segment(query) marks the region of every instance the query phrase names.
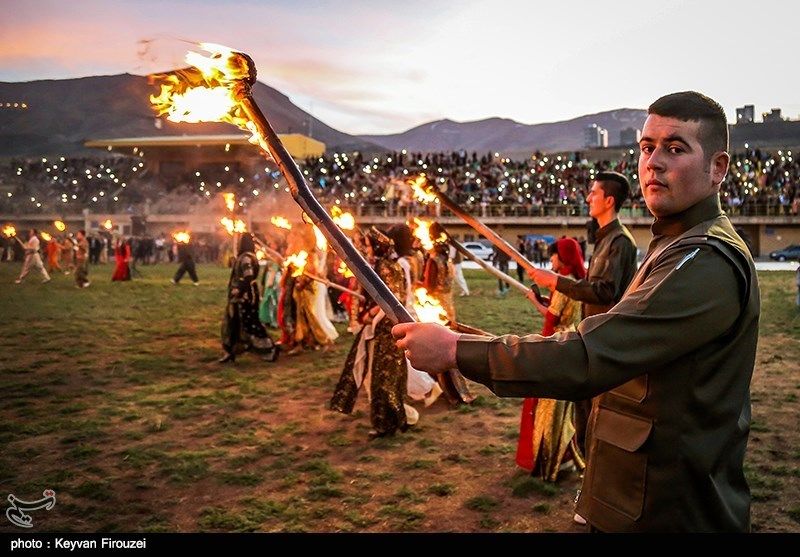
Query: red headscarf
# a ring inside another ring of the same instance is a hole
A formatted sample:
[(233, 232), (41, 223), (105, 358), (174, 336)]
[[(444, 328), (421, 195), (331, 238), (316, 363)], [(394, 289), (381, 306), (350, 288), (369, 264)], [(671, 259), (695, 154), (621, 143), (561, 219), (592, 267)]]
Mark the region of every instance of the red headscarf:
[(572, 274), (576, 279), (581, 279), (585, 278), (586, 274), (581, 248), (577, 241), (572, 238), (562, 238), (555, 242), (557, 254), (562, 265), (560, 274), (567, 275)]

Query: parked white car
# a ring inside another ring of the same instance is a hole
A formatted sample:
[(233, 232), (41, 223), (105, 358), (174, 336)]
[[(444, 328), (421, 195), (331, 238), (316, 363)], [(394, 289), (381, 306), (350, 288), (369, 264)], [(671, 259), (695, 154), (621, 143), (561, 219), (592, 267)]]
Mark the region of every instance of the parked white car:
[(482, 244), (478, 242), (463, 242), (462, 245), (470, 252), (481, 259), (489, 261), (491, 258), (493, 253), (493, 249)]

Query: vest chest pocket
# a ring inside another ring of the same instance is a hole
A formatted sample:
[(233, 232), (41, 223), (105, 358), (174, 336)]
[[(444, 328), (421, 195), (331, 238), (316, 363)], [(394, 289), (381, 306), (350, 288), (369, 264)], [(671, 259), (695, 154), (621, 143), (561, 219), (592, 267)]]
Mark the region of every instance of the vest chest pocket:
[(637, 520), (641, 517), (646, 487), (647, 453), (641, 449), (650, 436), (653, 424), (651, 420), (620, 413), (601, 406), (598, 410), (594, 431), (594, 452), (591, 463), (593, 467), (591, 493), (592, 498), (633, 520)]
[(607, 257), (603, 254), (597, 254), (599, 255), (593, 256), (590, 264), (590, 268), (589, 272), (590, 278), (601, 277), (604, 275), (608, 266), (608, 261)]

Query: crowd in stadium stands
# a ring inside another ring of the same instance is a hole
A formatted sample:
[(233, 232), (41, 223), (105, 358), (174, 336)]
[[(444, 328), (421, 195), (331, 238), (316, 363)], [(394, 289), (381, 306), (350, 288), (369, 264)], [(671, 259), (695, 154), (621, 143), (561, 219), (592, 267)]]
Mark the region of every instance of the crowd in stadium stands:
[[(496, 153), (479, 154), (465, 152), (418, 154), (399, 152), (373, 156), (337, 153), (300, 162), (301, 168), (321, 202), (349, 208), (360, 214), (395, 216), (436, 213), (438, 206), (422, 206), (414, 200), (407, 182), (422, 173), (472, 213), (482, 216), (587, 216), (586, 196), (593, 175), (609, 168), (627, 175), (635, 189), (621, 216), (645, 216), (647, 212), (637, 183), (637, 150), (619, 150), (617, 160), (588, 161), (581, 153), (548, 154), (536, 153), (524, 160), (511, 160)], [(37, 158), (0, 163), (0, 213), (79, 213), (87, 207), (92, 213), (186, 213), (204, 211), (211, 204), (218, 204), (218, 192), (234, 191), (242, 208), (275, 200), (272, 191), (287, 187), (279, 172), (268, 164), (245, 168), (234, 163), (207, 165), (188, 171), (171, 172), (165, 164), (157, 176), (142, 158), (117, 156), (108, 158)], [(752, 149), (732, 155), (730, 169), (722, 188), (723, 203), (730, 214), (753, 215), (797, 215), (800, 210), (800, 165), (792, 151)]]

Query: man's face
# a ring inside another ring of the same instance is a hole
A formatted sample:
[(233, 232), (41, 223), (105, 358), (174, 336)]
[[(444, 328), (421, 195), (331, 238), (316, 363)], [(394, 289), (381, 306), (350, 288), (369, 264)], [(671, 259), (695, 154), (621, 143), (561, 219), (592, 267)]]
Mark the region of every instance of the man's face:
[(715, 192), (727, 171), (728, 155), (724, 152), (715, 153), (707, 160), (699, 141), (700, 122), (682, 120), (651, 114), (646, 120), (640, 142), (641, 149), (638, 167), (640, 183), (646, 204), (655, 217), (663, 217), (679, 213)]
[(599, 181), (594, 181), (590, 189), (587, 199), (589, 206), (589, 215), (594, 218), (596, 218), (615, 206), (614, 205), (614, 200), (612, 196), (607, 197)]

